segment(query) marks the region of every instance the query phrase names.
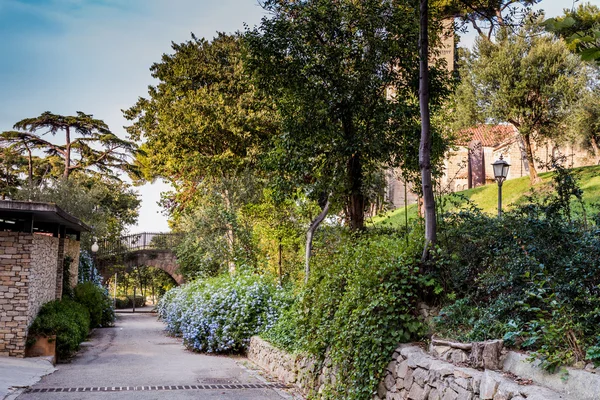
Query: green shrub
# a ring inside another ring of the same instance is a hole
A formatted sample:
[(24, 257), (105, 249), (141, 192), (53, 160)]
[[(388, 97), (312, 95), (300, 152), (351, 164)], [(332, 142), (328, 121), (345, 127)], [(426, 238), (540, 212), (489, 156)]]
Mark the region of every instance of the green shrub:
[(413, 248), (416, 243), (412, 238), (406, 247), (406, 238), (389, 232), (356, 237), (343, 236), (330, 239), (325, 245), (316, 246), (315, 254), (311, 262), (312, 270), (308, 285), (297, 297), (297, 301), (283, 313), (276, 325), (262, 336), (288, 350), (305, 351), (322, 360), (326, 353), (331, 357), (333, 370), (338, 371), (336, 383), (318, 395), (322, 398), (367, 399), (371, 397), (395, 348), (401, 343), (420, 337), (423, 332), (423, 326), (416, 314), (416, 304), (422, 288), (429, 283), (419, 272)]
[(553, 371), (557, 366), (587, 359), (594, 361), (597, 356), (593, 347), (599, 344), (597, 339), (600, 335), (600, 239), (597, 226), (592, 226), (584, 211), (577, 220), (569, 201), (570, 195), (580, 199), (581, 192), (565, 170), (561, 170), (556, 174), (557, 194), (542, 199), (534, 198), (497, 218), (474, 210), (447, 215), (444, 220), (440, 243), (441, 248), (436, 261), (450, 301), (436, 320), (438, 333), (467, 341), (504, 338), (508, 345), (532, 351), (533, 356), (541, 358), (542, 366)]
[(42, 307), (29, 329), (30, 338), (37, 335), (57, 335), (57, 341), (56, 347), (58, 359), (62, 359), (67, 358), (79, 348), (79, 344), (86, 338), (90, 328), (90, 314), (85, 306), (69, 299), (50, 301)]
[[(115, 308), (118, 309), (124, 309), (133, 308), (133, 296), (131, 295), (132, 296), (121, 297), (117, 297), (116, 300)], [(140, 295), (136, 295), (135, 298), (135, 303), (136, 307), (141, 307), (145, 306), (146, 302), (146, 297)]]
[(108, 295), (107, 290), (93, 283), (88, 281), (88, 282), (78, 284), (73, 290), (73, 299), (77, 302), (86, 306), (90, 314), (91, 327), (105, 327), (113, 324), (115, 318), (114, 311), (112, 307), (112, 301)]

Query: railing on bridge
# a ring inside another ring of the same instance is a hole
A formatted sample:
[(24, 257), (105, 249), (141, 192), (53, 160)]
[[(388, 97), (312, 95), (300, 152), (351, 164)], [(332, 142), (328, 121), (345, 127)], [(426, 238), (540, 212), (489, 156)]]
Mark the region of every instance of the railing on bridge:
[(145, 233), (134, 234), (123, 236), (117, 241), (104, 240), (98, 243), (99, 247), (97, 257), (117, 255), (124, 254), (130, 252), (144, 250), (173, 250), (179, 243), (182, 234), (172, 233), (163, 233), (143, 232)]

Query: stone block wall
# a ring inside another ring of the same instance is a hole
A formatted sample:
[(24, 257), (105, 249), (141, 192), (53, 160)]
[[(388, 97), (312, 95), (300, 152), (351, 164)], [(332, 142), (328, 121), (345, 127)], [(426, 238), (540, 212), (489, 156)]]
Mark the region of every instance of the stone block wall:
[[(519, 380), (514, 374), (488, 369), (477, 369), (464, 366), (473, 359), (483, 367), (488, 363), (499, 366), (499, 354), (492, 354), (498, 348), (494, 342), (473, 343), (473, 348), (467, 351), (458, 349), (444, 350), (442, 345), (431, 346), (438, 354), (442, 352), (446, 360), (456, 358), (457, 364), (440, 359), (428, 353), (420, 347), (412, 344), (403, 344), (396, 349), (372, 400), (526, 400), (583, 400), (594, 399), (579, 393), (575, 394), (556, 388), (552, 390), (525, 380)], [(337, 374), (326, 357), (324, 363), (318, 363), (304, 355), (290, 354), (273, 346), (259, 337), (253, 337), (250, 342), (247, 356), (253, 362), (284, 383), (298, 387), (305, 394), (317, 395), (326, 384), (334, 384)], [(590, 383), (586, 381), (584, 385), (590, 387)], [(561, 382), (561, 376), (555, 379)]]
[(247, 354), (247, 356), (250, 360), (287, 385), (293, 385), (300, 389), (304, 394), (309, 394), (315, 392), (319, 392), (325, 385), (336, 381), (335, 372), (331, 367), (331, 361), (327, 356), (324, 363), (317, 362), (314, 358), (306, 355), (298, 354), (290, 354), (283, 350), (279, 349), (257, 336), (251, 338)]
[(546, 388), (532, 384), (521, 385), (501, 372), (489, 370), (480, 370), (458, 366), (446, 361), (440, 360), (428, 354), (418, 346), (407, 344), (398, 347), (386, 369), (384, 378), (372, 400), (398, 400), (403, 399), (422, 400), (548, 400), (571, 399)]
[(29, 277), (31, 262), (30, 254), (33, 246), (33, 236), (28, 234), (0, 231), (0, 356), (9, 356), (24, 357), (28, 320)]
[(31, 254), (31, 264), (29, 278), (29, 295), (27, 321), (27, 325), (29, 326), (39, 311), (42, 305), (56, 298), (57, 262), (56, 253), (57, 255), (59, 244), (59, 238), (43, 235), (33, 235), (33, 244)]

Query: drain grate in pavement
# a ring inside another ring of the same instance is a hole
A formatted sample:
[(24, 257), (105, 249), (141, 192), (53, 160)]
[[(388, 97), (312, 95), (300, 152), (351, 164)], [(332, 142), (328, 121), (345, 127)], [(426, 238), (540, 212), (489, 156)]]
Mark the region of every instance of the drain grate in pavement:
[(26, 393), (44, 393), (67, 392), (109, 392), (132, 391), (141, 391), (186, 390), (201, 390), (254, 389), (271, 389), (275, 388), (282, 389), (288, 387), (284, 385), (276, 383), (275, 384), (267, 383), (258, 383), (254, 384), (210, 384), (188, 385), (172, 385), (150, 386), (133, 386), (101, 387), (88, 387), (66, 388), (49, 388), (29, 389)]

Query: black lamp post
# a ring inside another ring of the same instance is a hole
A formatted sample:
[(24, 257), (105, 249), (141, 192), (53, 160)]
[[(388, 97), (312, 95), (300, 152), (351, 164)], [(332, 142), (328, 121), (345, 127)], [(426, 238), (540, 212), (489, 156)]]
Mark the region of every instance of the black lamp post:
[(508, 175), (510, 164), (505, 160), (504, 160), (502, 155), (500, 155), (500, 158), (492, 164), (494, 173), (495, 180), (498, 182), (498, 216), (501, 216), (502, 212), (502, 184), (506, 179)]
[(95, 278), (94, 274), (96, 258), (96, 253), (98, 252), (99, 248), (96, 238), (94, 238), (94, 242), (91, 247), (93, 264), (91, 268), (90, 274), (91, 276), (91, 281), (94, 282)]

